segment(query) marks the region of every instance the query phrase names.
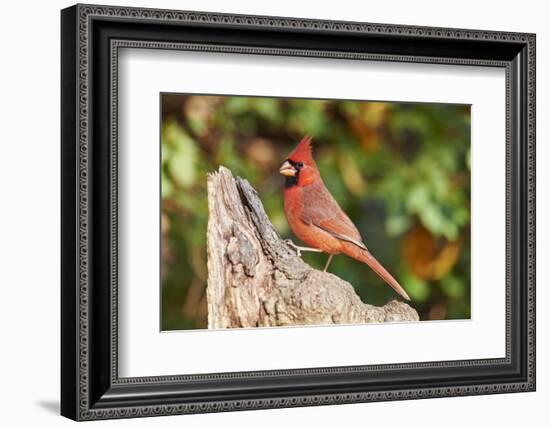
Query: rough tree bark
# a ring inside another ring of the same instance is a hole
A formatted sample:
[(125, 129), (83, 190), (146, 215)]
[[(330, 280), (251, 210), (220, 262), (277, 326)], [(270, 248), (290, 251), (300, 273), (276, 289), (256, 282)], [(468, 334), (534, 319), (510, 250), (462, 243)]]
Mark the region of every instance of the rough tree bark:
[(364, 304), (356, 294), (351, 284), (330, 273), (324, 273), (307, 265), (286, 242), (282, 240), (272, 227), (257, 193), (247, 181), (238, 177), (234, 178), (228, 169), (220, 167), (218, 171), (208, 175), (208, 194), (209, 216), (207, 231), (208, 275), (207, 297), (208, 301), (208, 328), (218, 328), (300, 325), (313, 324), (339, 324), (418, 320), (418, 313), (406, 303), (394, 300), (381, 307)]

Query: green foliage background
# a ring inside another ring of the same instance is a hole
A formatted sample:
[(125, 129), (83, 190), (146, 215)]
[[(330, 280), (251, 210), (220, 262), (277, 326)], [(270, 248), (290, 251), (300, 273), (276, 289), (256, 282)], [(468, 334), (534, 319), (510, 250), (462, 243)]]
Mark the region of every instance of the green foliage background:
[[(406, 289), (422, 319), (462, 319), (470, 317), (470, 109), (465, 105), (370, 102), (224, 96), (192, 96), (163, 94), (162, 103), (162, 330), (206, 328), (206, 235), (207, 215), (206, 174), (224, 165), (237, 175), (247, 179), (256, 188), (277, 231), (285, 238), (292, 237), (283, 212), (283, 180), (277, 169), (304, 134), (313, 136), (315, 157), (326, 185), (359, 229), (369, 249)], [(381, 305), (397, 295), (365, 265), (344, 256), (336, 256), (329, 271), (352, 283), (364, 302)], [(322, 268), (326, 260), (325, 254), (305, 253), (303, 259), (314, 267)]]

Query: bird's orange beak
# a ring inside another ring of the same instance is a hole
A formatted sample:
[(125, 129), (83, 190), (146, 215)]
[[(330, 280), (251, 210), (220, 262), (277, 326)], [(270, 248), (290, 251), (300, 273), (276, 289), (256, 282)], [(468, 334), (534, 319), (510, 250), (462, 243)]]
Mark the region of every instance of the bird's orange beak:
[(291, 177), (296, 175), (296, 169), (288, 162), (290, 161), (285, 161), (282, 165), (279, 170), (280, 174), (281, 174), (285, 176)]

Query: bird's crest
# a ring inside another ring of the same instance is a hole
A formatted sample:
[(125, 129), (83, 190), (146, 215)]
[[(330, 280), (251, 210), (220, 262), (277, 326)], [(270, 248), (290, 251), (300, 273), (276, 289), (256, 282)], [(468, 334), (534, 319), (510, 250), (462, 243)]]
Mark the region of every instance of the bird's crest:
[(312, 146), (311, 148), (312, 141), (312, 137), (308, 135), (305, 135), (300, 142), (287, 158), (297, 161), (309, 162), (313, 162), (312, 151)]

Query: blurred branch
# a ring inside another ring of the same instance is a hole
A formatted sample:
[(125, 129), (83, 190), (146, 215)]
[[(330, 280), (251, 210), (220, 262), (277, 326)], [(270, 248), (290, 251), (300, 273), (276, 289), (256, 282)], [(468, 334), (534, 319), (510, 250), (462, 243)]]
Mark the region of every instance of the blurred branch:
[(352, 285), (332, 274), (313, 269), (301, 260), (273, 229), (256, 192), (245, 179), (235, 178), (228, 169), (220, 166), (219, 171), (208, 175), (208, 191), (209, 219), (207, 231), (208, 279), (207, 293), (208, 307), (208, 328), (275, 326), (315, 324), (341, 324), (398, 321), (415, 321), (419, 318), (417, 312), (407, 304), (394, 300), (381, 307), (364, 304), (356, 294)]

